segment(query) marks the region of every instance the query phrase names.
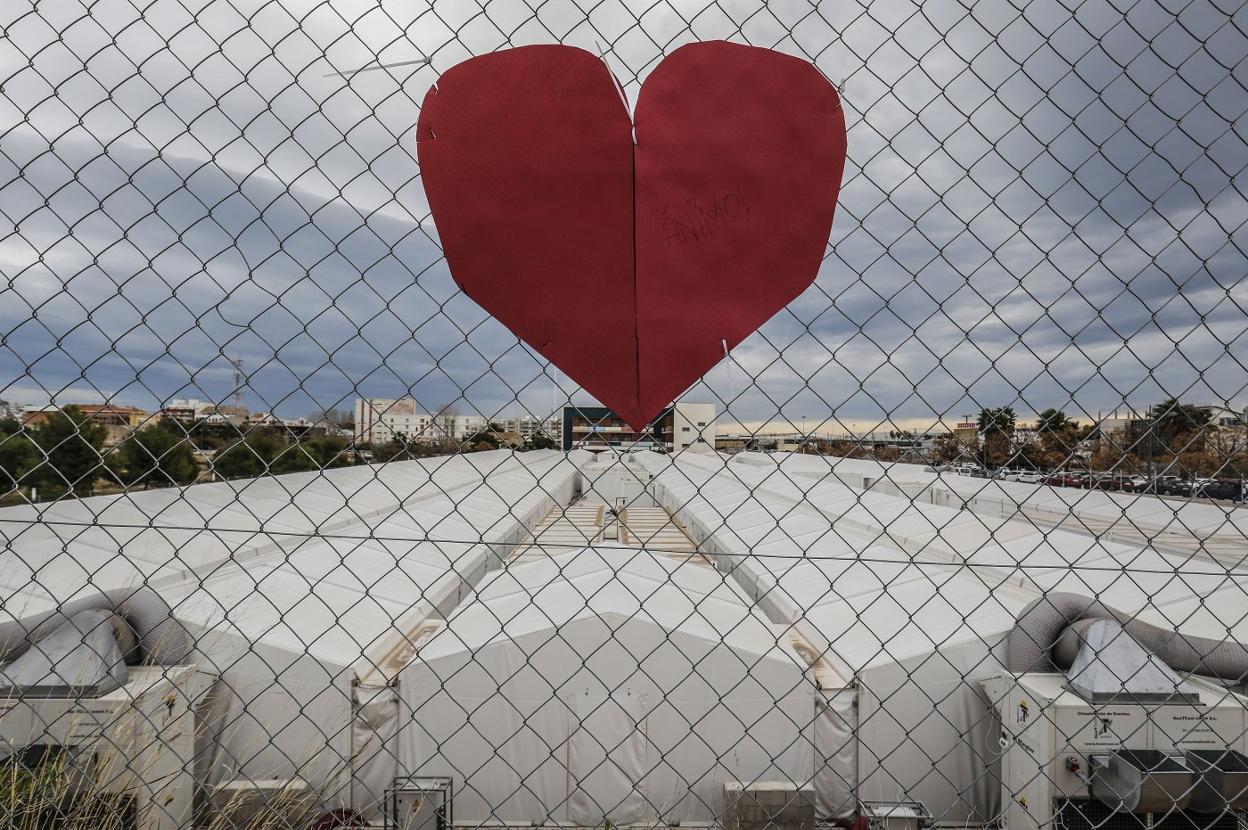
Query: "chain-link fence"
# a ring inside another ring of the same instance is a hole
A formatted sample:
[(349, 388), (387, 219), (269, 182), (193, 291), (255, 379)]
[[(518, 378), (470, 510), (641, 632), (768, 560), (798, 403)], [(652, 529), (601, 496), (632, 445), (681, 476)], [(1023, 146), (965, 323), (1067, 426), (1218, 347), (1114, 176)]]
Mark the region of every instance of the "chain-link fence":
[[(1248, 581), (1245, 196), (1248, 10), (1234, 2), (899, 2), (528, 0), (6, 0), (0, 9), (0, 814), (5, 828), (202, 828), (723, 826), (724, 830), (967, 827), (1242, 828), (1248, 808)], [(683, 44), (717, 38), (767, 47), (809, 60), (838, 88), (848, 124), (848, 158), (833, 232), (816, 282), (640, 432), (605, 410), (457, 289), (440, 250), (416, 160), (414, 131), (424, 94), (443, 71), (473, 56), (525, 44), (569, 43), (601, 56), (631, 103), (656, 63)]]

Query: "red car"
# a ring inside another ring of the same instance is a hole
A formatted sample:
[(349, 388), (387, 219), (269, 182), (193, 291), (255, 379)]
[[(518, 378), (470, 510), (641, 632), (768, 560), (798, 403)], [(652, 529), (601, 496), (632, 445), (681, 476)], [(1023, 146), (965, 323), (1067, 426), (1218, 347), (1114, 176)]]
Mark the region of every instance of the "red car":
[(1047, 480), (1047, 484), (1056, 486), (1075, 487), (1080, 487), (1084, 486), (1084, 478), (1081, 474), (1066, 472), (1058, 472), (1051, 475)]

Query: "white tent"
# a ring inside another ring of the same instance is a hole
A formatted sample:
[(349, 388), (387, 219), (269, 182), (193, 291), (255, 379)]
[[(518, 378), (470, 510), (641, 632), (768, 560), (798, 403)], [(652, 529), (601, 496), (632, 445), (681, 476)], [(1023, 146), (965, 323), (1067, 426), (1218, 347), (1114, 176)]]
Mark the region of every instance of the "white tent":
[(1017, 519), (1042, 529), (1058, 528), (1096, 536), (1105, 541), (1154, 546), (1168, 552), (1206, 556), (1233, 566), (1246, 565), (1245, 541), (1248, 537), (1248, 510), (1222, 502), (1157, 497), (1152, 495), (1050, 486), (963, 476), (948, 471), (936, 472), (921, 465), (791, 454), (762, 455), (751, 453), (734, 456), (733, 463), (779, 470), (798, 481), (833, 480), (857, 489), (868, 489), (883, 495), (896, 495), (921, 502), (962, 509), (987, 518)]
[(213, 737), (207, 784), (242, 776), (257, 779), (299, 776), (309, 782), (328, 805), (349, 804), (360, 684), (369, 682), (423, 621), (449, 612), (555, 504), (567, 504), (579, 485), (575, 453), (498, 451), (151, 491), (0, 510), (0, 532), (10, 548), (0, 562), (0, 619), (21, 617), (103, 589), (148, 586), (158, 592), (193, 638), (198, 666), (221, 677), (202, 716)]
[(493, 575), (419, 648), (419, 657), (401, 671), (400, 773), (407, 775), (450, 775), (456, 780), (455, 817), (474, 821), (568, 821), (580, 826), (636, 822), (708, 820), (720, 812), (725, 780), (784, 780), (806, 785), (814, 774), (813, 729), (815, 690), (802, 659), (788, 643), (784, 628), (768, 622), (724, 575), (691, 561), (679, 562), (644, 551), (609, 551), (591, 548), (518, 565)]
[[(826, 470), (815, 475), (799, 460), (779, 465), (766, 456), (737, 455), (731, 461), (644, 453), (634, 458), (654, 476), (650, 490), (672, 512), (775, 622), (790, 624), (848, 681), (841, 695), (829, 695), (829, 718), (821, 722), (824, 732), (854, 746), (854, 752), (830, 753), (831, 772), (816, 790), (824, 814), (844, 813), (856, 797), (882, 800), (919, 799), (943, 821), (983, 821), (994, 817), (1000, 790), (990, 716), (977, 681), (1001, 671), (1000, 647), (1022, 609), (1046, 591), (1068, 591), (1096, 597), (1113, 607), (1192, 634), (1218, 636), (1217, 621), (1239, 620), (1248, 579), (1246, 572), (1148, 548), (1099, 540), (1087, 534), (1037, 528), (1032, 522), (985, 515), (854, 488)], [(1204, 600), (1214, 621), (1194, 626), (1191, 606)]]

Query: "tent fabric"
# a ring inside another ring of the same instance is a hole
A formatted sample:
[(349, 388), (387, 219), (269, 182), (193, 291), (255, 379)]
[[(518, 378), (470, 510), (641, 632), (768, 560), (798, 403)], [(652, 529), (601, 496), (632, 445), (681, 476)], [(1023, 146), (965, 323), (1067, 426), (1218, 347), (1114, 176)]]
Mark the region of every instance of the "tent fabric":
[(869, 487), (874, 491), (965, 510), (987, 518), (1015, 519), (1045, 529), (1057, 528), (1130, 545), (1149, 545), (1169, 553), (1192, 554), (1237, 567), (1245, 564), (1243, 540), (1248, 534), (1248, 512), (1237, 507), (1195, 500), (1160, 498), (1152, 495), (1038, 485), (958, 475), (949, 471), (936, 472), (917, 464), (885, 463), (862, 459), (832, 459), (784, 453), (767, 456), (751, 452), (734, 458), (732, 462), (760, 466), (804, 479), (833, 479), (858, 489)]
[[(548, 500), (574, 480), (577, 456), (542, 450), (523, 454), (497, 451), (143, 491), (0, 509), (0, 540), (15, 553), (0, 564), (0, 620), (45, 612), (69, 600), (117, 588), (175, 583), (215, 573), (222, 565), (280, 556), (307, 543), (309, 537), (391, 536), (418, 540), (428, 535), (450, 538), (449, 531), (464, 529), (448, 523), (448, 517), (489, 527), (466, 517), (507, 515), (506, 508), (528, 495)], [(394, 527), (390, 522), (409, 513), (423, 517)], [(488, 476), (490, 487), (480, 487)]]
[(367, 821), (382, 823), (385, 792), (399, 775), (399, 763), (396, 740), (401, 724), (399, 716), (400, 702), (397, 691), (391, 685), (373, 686), (357, 685), (354, 690), (354, 714), (351, 725), (351, 762), (350, 805)]
[[(773, 621), (792, 624), (849, 681), (859, 685), (857, 785), (863, 799), (918, 799), (945, 820), (985, 821), (994, 815), (999, 796), (999, 769), (978, 680), (1004, 669), (1006, 637), (1025, 608), (1049, 592), (1066, 591), (1099, 596), (1114, 607), (1174, 630), (1204, 629), (1205, 636), (1223, 636), (1240, 621), (1246, 571), (1145, 546), (1059, 529), (1045, 529), (1026, 519), (990, 515), (881, 492), (877, 482), (901, 465), (742, 453), (730, 458), (639, 453), (631, 459), (654, 477), (649, 488)], [(837, 790), (824, 789), (820, 810), (828, 810)]]
[(18, 658), (8, 665), (0, 665), (0, 689), (20, 693), (23, 688), (36, 686), (92, 688), (96, 695), (106, 694), (124, 685), (128, 676), (128, 670), (118, 638), (118, 628), (126, 625), (111, 612), (104, 610), (89, 610), (75, 613), (49, 634), (36, 642)]
[(816, 751), (814, 783), (817, 816), (822, 819), (848, 818), (857, 811), (858, 753), (858, 712), (857, 691), (853, 688), (821, 690), (817, 706), (814, 737)]
[(488, 578), (398, 676), (405, 726), (399, 738), (403, 775), (452, 775), (457, 781), (456, 816), (475, 821), (571, 821), (596, 826), (604, 821), (709, 820), (717, 814), (725, 780), (786, 780), (807, 783), (813, 776), (814, 687), (799, 656), (782, 641), (783, 629), (766, 621), (722, 573), (643, 551), (586, 550), (517, 565)]
[(520, 454), (502, 450), (364, 467), (354, 467), (0, 509), (0, 537), (13, 552), (0, 560), (0, 626), (77, 601), (94, 602), (103, 586), (127, 596), (143, 585), (195, 644), (190, 659), (219, 676), (208, 730), (214, 735), (208, 785), (238, 777), (304, 777), (334, 808), (349, 801), (354, 682), (373, 671), (419, 621), (450, 612), (506, 553), (557, 502), (570, 500), (578, 485), (577, 454), (540, 451)]
[(191, 643), (186, 631), (174, 617), (169, 606), (156, 592), (144, 586), (85, 595), (30, 616), (4, 618), (0, 615), (0, 660), (17, 658), (35, 642), (59, 626), (65, 625), (74, 615), (90, 610), (101, 610), (116, 618), (119, 635), (124, 641), (122, 652), (127, 664), (146, 662), (161, 665), (176, 665), (185, 660), (191, 649)]
[[(1025, 513), (1002, 514), (965, 487), (1029, 488), (1035, 500), (1080, 496), (1089, 519), (1130, 497), (969, 479), (970, 484), (903, 465), (790, 456), (635, 453), (618, 457), (650, 498), (674, 515), (716, 567), (607, 544), (526, 561), (505, 558), (556, 505), (565, 505), (611, 467), (585, 452), (494, 452), (0, 509), (0, 642), (13, 625), (97, 608), (100, 596), (145, 596), (195, 643), (188, 659), (221, 676), (202, 715), (212, 737), (209, 786), (227, 778), (303, 777), (333, 807), (352, 806), (374, 817), (384, 789), (398, 774), (448, 774), (456, 779), (456, 817), (484, 821), (704, 821), (717, 815), (725, 779), (813, 781), (821, 817), (843, 817), (852, 799), (919, 799), (945, 821), (993, 817), (1000, 795), (998, 751), (977, 681), (1005, 666), (1006, 636), (1029, 604), (1060, 591), (1094, 597), (1133, 619), (1190, 636), (1248, 641), (1243, 599), (1248, 573), (1225, 558), (1192, 557), (1162, 533), (1156, 542), (1053, 526)], [(1198, 511), (1182, 513), (1209, 540), (1227, 532), (1227, 519)], [(1154, 526), (1177, 534), (1176, 520), (1159, 510)], [(807, 649), (827, 665), (817, 688)]]

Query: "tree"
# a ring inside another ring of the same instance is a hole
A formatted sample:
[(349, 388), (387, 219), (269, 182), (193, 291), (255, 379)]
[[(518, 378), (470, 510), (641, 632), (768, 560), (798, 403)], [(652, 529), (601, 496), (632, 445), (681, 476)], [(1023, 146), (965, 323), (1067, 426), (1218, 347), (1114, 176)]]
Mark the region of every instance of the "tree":
[(340, 436), (322, 436), (305, 441), (299, 445), (308, 455), (316, 468), (325, 469), (339, 468), (352, 465), (356, 462), (354, 455), (350, 450), (349, 440)]
[(978, 428), (980, 433), (985, 435), (1000, 434), (1012, 435), (1015, 429), (1016, 423), (1015, 413), (1011, 406), (995, 408), (984, 408), (978, 415)]
[(860, 442), (841, 439), (815, 439), (814, 446), (817, 454), (835, 457), (852, 458), (858, 459), (868, 457), (869, 453)]
[(1050, 408), (1039, 413), (1036, 430), (1040, 451), (1028, 454), (1032, 461), (1040, 466), (1052, 469), (1061, 467), (1069, 462), (1078, 446), (1087, 433), (1077, 421), (1066, 416), (1063, 411)]
[(1151, 432), (1161, 443), (1164, 451), (1175, 454), (1198, 449), (1203, 440), (1204, 434), (1212, 419), (1212, 413), (1209, 408), (1180, 403), (1177, 399), (1172, 397), (1149, 408), (1148, 417)]
[[(201, 420), (194, 423), (186, 432), (195, 447), (202, 450), (220, 450), (230, 447), (239, 440), (241, 434), (237, 427), (227, 422), (216, 424)], [(184, 430), (181, 424), (167, 425), (165, 428), (172, 432)]]
[(1038, 414), (1036, 430), (1038, 435), (1057, 435), (1072, 427), (1078, 426), (1077, 422), (1067, 417), (1064, 411), (1048, 408)]
[(559, 444), (551, 437), (544, 432), (540, 431), (533, 431), (520, 447), (520, 451), (524, 451), (550, 449), (560, 449)]
[(0, 419), (0, 496), (10, 493), (22, 485), (29, 483), (26, 478), (39, 462), (40, 454), (19, 422), (13, 418)]
[(133, 432), (118, 448), (118, 472), (122, 481), (129, 486), (142, 484), (145, 489), (152, 486), (160, 487), (186, 485), (195, 482), (199, 471), (194, 452), (187, 437), (169, 431), (161, 424)]
[(1016, 423), (1016, 416), (1011, 406), (995, 408), (986, 408), (981, 411), (978, 418), (978, 428), (984, 439), (982, 451), (984, 464), (988, 467), (996, 467), (1005, 463), (1012, 457), (1011, 442)]
[(30, 472), (29, 483), (39, 488), (42, 494), (56, 498), (68, 492), (80, 497), (92, 494), (96, 478), (107, 468), (100, 452), (107, 433), (106, 428), (72, 405), (50, 414), (28, 433), (38, 454), (38, 465)]
[(1215, 459), (1218, 467), (1216, 474), (1230, 477), (1241, 478), (1248, 476), (1248, 437), (1242, 428), (1220, 428), (1212, 430), (1205, 444), (1205, 452)]
[(245, 438), (218, 452), (213, 461), (212, 466), (217, 475), (227, 479), (257, 477), (270, 472), (272, 464), (285, 447), (284, 442), (272, 435), (269, 430), (253, 430)]
[(960, 440), (955, 434), (947, 434), (938, 437), (935, 442), (930, 461), (940, 464), (950, 464), (965, 460), (973, 460), (979, 453), (978, 441), (974, 440), (969, 444)]
[(392, 440), (384, 444), (375, 445), (370, 449), (374, 462), (382, 462), (411, 460), (417, 457), (408, 450), (413, 446), (397, 440)]

